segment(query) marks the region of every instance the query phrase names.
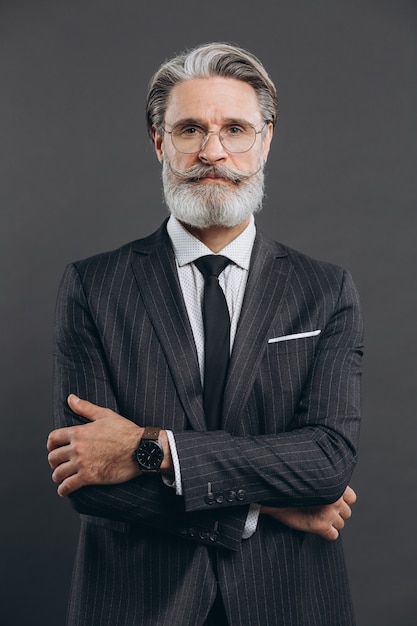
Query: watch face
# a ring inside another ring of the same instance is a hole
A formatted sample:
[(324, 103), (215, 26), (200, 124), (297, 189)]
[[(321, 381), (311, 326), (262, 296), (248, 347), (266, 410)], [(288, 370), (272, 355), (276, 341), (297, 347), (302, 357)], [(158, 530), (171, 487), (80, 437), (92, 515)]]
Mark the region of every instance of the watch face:
[(163, 459), (163, 451), (160, 445), (156, 441), (150, 440), (142, 440), (136, 452), (136, 457), (139, 464), (142, 469), (147, 470), (158, 470), (160, 466)]

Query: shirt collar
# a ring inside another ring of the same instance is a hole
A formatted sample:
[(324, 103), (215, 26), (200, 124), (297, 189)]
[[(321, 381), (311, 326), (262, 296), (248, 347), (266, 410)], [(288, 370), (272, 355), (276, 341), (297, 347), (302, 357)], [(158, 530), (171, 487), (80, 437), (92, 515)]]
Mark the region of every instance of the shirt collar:
[[(199, 257), (213, 253), (207, 246), (187, 231), (181, 223), (171, 214), (167, 224), (167, 231), (172, 243), (177, 262), (180, 267), (193, 262)], [(219, 253), (225, 256), (242, 268), (248, 270), (253, 246), (256, 234), (256, 228), (253, 216), (251, 215), (249, 224), (242, 233), (229, 244), (222, 249)]]

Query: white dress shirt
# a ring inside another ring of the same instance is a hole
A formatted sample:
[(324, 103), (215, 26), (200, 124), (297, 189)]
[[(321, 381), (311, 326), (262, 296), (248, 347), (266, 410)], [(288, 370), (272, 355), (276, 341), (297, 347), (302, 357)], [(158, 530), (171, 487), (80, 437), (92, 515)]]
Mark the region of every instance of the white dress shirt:
[[(175, 217), (171, 216), (167, 224), (167, 231), (172, 243), (175, 255), (179, 279), (196, 347), (202, 384), (204, 379), (204, 327), (202, 313), (202, 305), (204, 289), (204, 278), (194, 263), (197, 258), (214, 253), (206, 245), (189, 233)], [(256, 228), (252, 215), (250, 222), (244, 231), (235, 239), (218, 253), (232, 261), (219, 276), (219, 283), (224, 292), (230, 314), (230, 352), (232, 349), (246, 286), (252, 250), (256, 233)], [(171, 431), (167, 431), (173, 463), (175, 476), (175, 486), (178, 495), (182, 495), (181, 472), (174, 436)], [(255, 532), (259, 514), (260, 506), (256, 504), (251, 504), (243, 533), (243, 538), (248, 538)]]

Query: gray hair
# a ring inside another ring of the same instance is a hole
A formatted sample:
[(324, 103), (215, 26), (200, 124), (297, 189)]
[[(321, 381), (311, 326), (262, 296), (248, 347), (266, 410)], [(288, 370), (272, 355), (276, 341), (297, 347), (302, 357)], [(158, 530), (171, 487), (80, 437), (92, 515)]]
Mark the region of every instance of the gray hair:
[(271, 122), (275, 126), (277, 119), (277, 92), (273, 83), (262, 64), (253, 54), (241, 48), (225, 43), (209, 43), (187, 51), (163, 63), (150, 81), (146, 103), (146, 118), (148, 131), (151, 137), (153, 127), (160, 129), (163, 125), (169, 97), (172, 88), (179, 83), (196, 78), (207, 78), (215, 76), (228, 77), (243, 81), (252, 86), (256, 93), (261, 110), (265, 120)]

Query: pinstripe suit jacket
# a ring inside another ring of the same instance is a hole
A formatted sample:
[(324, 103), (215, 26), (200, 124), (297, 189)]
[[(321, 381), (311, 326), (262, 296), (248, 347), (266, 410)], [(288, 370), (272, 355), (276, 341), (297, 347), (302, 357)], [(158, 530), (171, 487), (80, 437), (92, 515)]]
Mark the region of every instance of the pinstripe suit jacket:
[[(192, 626), (203, 624), (217, 590), (213, 568), (218, 570), (219, 584), (230, 623), (235, 626), (279, 625), (286, 626), (351, 626), (354, 622), (340, 539), (330, 544), (317, 536), (294, 531), (267, 516), (260, 517), (256, 533), (248, 541), (241, 538), (250, 502), (282, 506), (319, 505), (337, 500), (349, 482), (356, 458), (360, 404), (361, 321), (356, 290), (348, 273), (335, 266), (318, 262), (257, 234), (225, 392), (222, 431), (206, 432), (199, 370), (194, 342), (177, 276), (174, 257), (164, 224), (155, 234), (116, 250), (68, 266), (58, 296), (55, 339), (55, 421), (57, 427), (81, 423), (65, 404), (69, 392), (114, 410), (141, 425), (157, 425), (174, 431), (181, 466), (184, 496), (179, 497), (155, 475), (143, 476), (122, 485), (85, 487), (71, 495), (72, 504), (81, 515), (81, 534), (75, 565), (68, 621), (69, 625)], [(321, 329), (320, 335), (270, 343), (268, 339)]]

